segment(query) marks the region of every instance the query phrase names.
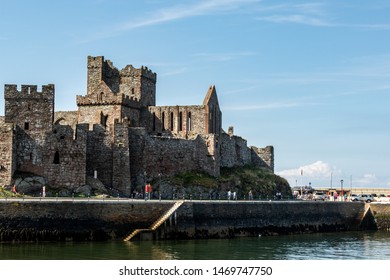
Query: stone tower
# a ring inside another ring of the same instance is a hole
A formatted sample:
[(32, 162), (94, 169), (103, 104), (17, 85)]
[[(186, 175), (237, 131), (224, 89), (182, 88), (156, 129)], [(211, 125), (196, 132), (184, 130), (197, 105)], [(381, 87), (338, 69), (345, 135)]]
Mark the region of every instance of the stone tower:
[(15, 134), (17, 141), (16, 169), (23, 171), (32, 172), (39, 175), (43, 175), (43, 149), (46, 140), (47, 134), (52, 131), (54, 115), (54, 84), (42, 85), (42, 91), (38, 91), (36, 85), (22, 85), (20, 92), (15, 85), (5, 85), (5, 89), (4, 93), (5, 99), (5, 122), (14, 124), (16, 133)]
[(25, 131), (25, 133), (34, 139), (39, 142), (43, 141), (46, 133), (52, 130), (54, 115), (54, 85), (52, 84), (42, 86), (42, 91), (38, 93), (36, 85), (21, 85), (21, 91), (18, 91), (16, 85), (5, 85), (5, 89), (4, 93), (5, 99), (5, 122), (13, 123)]
[(137, 69), (130, 65), (119, 71), (118, 69), (114, 67), (111, 61), (105, 60), (103, 56), (94, 57), (88, 56), (87, 96), (77, 96), (77, 103), (79, 107), (78, 123), (100, 124), (107, 129), (113, 131), (113, 126), (116, 121), (122, 122), (123, 119), (128, 119), (131, 126), (139, 126), (141, 115), (141, 109), (146, 107), (155, 105), (156, 87), (156, 74), (145, 67)]

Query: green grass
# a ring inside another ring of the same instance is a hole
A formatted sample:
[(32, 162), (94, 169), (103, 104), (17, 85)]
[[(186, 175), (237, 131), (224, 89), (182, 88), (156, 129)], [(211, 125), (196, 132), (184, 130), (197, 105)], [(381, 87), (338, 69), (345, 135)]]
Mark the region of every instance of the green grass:
[(177, 185), (183, 187), (200, 186), (208, 188), (214, 188), (218, 186), (218, 182), (217, 182), (216, 178), (204, 173), (186, 172), (185, 173), (181, 173), (169, 178), (169, 180), (172, 184)]
[(240, 190), (244, 193), (248, 193), (250, 189), (257, 196), (259, 195), (263, 197), (273, 197), (276, 192), (281, 192), (284, 197), (291, 196), (291, 190), (287, 180), (279, 176), (274, 174), (267, 169), (253, 166), (242, 166), (244, 167), (222, 168), (221, 171), (221, 176), (219, 180), (224, 183), (229, 185), (230, 188), (236, 188)]
[(7, 190), (2, 186), (0, 186), (0, 197), (8, 197), (19, 196), (18, 194), (14, 194), (13, 192)]
[(186, 172), (178, 174), (166, 179), (173, 185), (179, 186), (183, 188), (192, 189), (192, 187), (202, 187), (206, 189), (213, 189), (237, 191), (247, 195), (251, 189), (255, 196), (268, 197), (273, 197), (276, 192), (281, 192), (284, 197), (292, 197), (291, 189), (287, 181), (283, 178), (274, 174), (267, 169), (251, 166), (242, 166), (244, 167), (222, 168), (221, 173), (219, 178), (216, 178), (204, 173), (190, 172)]

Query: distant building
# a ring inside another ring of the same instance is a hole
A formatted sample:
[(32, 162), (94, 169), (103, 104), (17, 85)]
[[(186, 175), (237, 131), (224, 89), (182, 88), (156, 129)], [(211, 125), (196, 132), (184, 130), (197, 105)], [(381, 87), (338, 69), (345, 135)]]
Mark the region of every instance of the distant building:
[(272, 146), (262, 148), (248, 147), (245, 139), (234, 135), (232, 126), (226, 134), (221, 128), (222, 116), (215, 87), (210, 85), (202, 105), (168, 106), (156, 106), (156, 87), (157, 75), (146, 67), (136, 68), (130, 65), (120, 70), (114, 67), (112, 62), (101, 56), (95, 57), (89, 56), (88, 61), (87, 93), (83, 96), (77, 96), (78, 111), (54, 112), (55, 86), (51, 84), (42, 86), (41, 92), (35, 85), (22, 85), (20, 90), (14, 85), (5, 85), (4, 95), (5, 101), (5, 116), (0, 118), (0, 185), (9, 184), (15, 171), (27, 171), (45, 177), (51, 187), (72, 189), (86, 184), (86, 178), (96, 175), (104, 185), (111, 187), (124, 194), (129, 194), (131, 190), (142, 185), (146, 178), (156, 178), (159, 174), (170, 175), (186, 171), (202, 171), (216, 177), (220, 176), (220, 168), (247, 165), (255, 165), (274, 170), (274, 152)]

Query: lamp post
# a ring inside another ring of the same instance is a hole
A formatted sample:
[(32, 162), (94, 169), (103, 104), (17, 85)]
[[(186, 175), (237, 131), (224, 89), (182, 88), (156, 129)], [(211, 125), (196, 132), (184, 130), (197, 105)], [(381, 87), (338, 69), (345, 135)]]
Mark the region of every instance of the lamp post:
[(145, 170), (143, 176), (144, 174), (144, 184), (143, 189), (144, 187), (144, 194), (145, 192), (144, 196), (145, 201), (147, 199), (146, 186), (146, 176), (147, 174)]
[(158, 173), (159, 187), (159, 191), (160, 195), (159, 196), (161, 202), (161, 189), (162, 191), (161, 186), (161, 173)]

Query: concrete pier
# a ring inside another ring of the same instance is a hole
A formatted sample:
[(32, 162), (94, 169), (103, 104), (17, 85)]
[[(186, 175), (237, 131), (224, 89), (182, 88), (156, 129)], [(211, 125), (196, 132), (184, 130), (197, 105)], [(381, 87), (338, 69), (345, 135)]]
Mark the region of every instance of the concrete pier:
[[(186, 201), (156, 231), (147, 233), (147, 239), (230, 238), (240, 236), (248, 236), (324, 232), (345, 231), (365, 229), (369, 223), (363, 224), (365, 211), (364, 203), (332, 202), (297, 201)], [(68, 240), (111, 240), (122, 239), (136, 229), (141, 228), (147, 228), (162, 216), (167, 210), (171, 208), (175, 201), (112, 200), (78, 200), (74, 199), (60, 200), (52, 199), (32, 200), (0, 199), (0, 241), (21, 240), (30, 241), (51, 240), (55, 241)], [(145, 238), (140, 234), (141, 239)]]

